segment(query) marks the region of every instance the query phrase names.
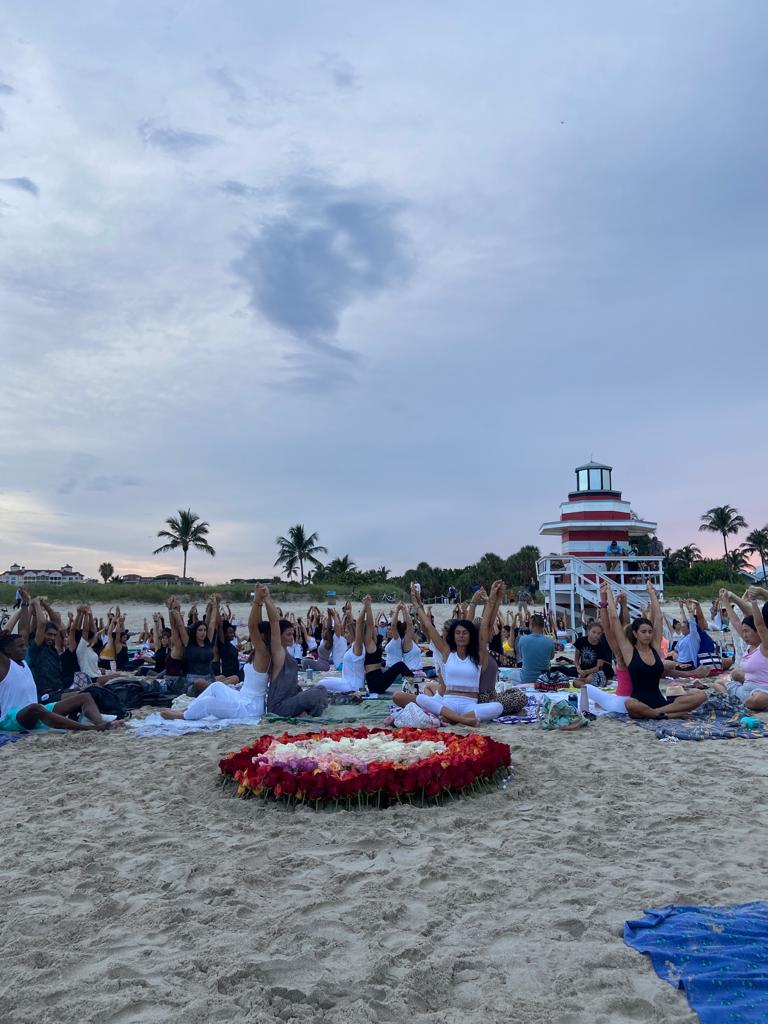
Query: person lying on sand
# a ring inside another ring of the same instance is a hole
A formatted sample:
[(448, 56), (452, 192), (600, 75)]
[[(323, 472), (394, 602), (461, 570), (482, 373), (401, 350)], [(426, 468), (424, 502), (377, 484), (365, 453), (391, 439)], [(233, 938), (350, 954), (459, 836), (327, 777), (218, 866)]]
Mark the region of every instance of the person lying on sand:
[[(113, 721), (102, 717), (93, 698), (89, 693), (76, 691), (66, 693), (57, 701), (45, 704), (38, 703), (37, 688), (31, 671), (24, 660), (25, 642), (21, 635), (3, 630), (0, 634), (0, 731), (25, 732), (45, 728), (64, 729), (70, 731), (104, 731), (123, 726), (123, 721)], [(69, 716), (78, 713), (81, 720), (74, 720)]]

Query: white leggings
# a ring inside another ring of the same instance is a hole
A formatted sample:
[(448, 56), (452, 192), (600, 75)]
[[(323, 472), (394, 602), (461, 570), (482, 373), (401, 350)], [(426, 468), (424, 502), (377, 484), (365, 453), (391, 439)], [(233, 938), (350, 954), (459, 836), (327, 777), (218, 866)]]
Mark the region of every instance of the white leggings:
[(259, 697), (248, 689), (246, 683), (240, 692), (223, 682), (213, 682), (196, 698), (190, 704), (184, 711), (184, 719), (190, 721), (199, 720), (208, 717), (214, 717), (220, 719), (232, 719), (258, 717), (263, 713), (263, 694)]
[(342, 676), (325, 676), (316, 680), (316, 685), (322, 685), (329, 692), (349, 693), (354, 692), (358, 689), (362, 689), (365, 685), (363, 681), (356, 687), (353, 681)]
[(580, 689), (579, 702), (579, 711), (588, 712), (590, 700), (606, 711), (621, 714), (626, 714), (626, 705), (627, 697), (622, 697), (604, 691), (590, 684), (586, 684)]
[(500, 717), (503, 713), (503, 706), (498, 702), (478, 703), (475, 697), (462, 697), (453, 695), (433, 696), (419, 694), (416, 699), (418, 706), (434, 715), (439, 717), (441, 710), (444, 706), (459, 714), (473, 712), (479, 721), (488, 722)]

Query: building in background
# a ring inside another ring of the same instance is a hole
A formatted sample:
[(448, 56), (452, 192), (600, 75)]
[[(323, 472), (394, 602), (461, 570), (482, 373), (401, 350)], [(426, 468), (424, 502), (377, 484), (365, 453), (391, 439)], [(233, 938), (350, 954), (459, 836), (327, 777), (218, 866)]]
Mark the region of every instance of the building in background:
[(22, 566), (14, 562), (7, 570), (0, 575), (0, 583), (22, 586), (30, 584), (44, 583), (55, 585), (61, 585), (74, 582), (82, 582), (85, 578), (83, 574), (74, 570), (72, 566), (67, 564), (58, 569), (33, 569)]

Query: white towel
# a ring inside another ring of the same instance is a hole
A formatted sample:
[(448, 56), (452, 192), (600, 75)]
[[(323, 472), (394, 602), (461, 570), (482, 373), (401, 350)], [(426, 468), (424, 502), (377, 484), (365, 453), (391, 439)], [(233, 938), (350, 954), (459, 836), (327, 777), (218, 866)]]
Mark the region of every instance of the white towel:
[(260, 724), (262, 718), (258, 717), (247, 719), (220, 719), (211, 717), (192, 721), (180, 719), (167, 720), (162, 718), (159, 713), (153, 713), (142, 719), (130, 719), (127, 724), (137, 736), (142, 737), (168, 736), (173, 737), (195, 732), (206, 732), (217, 731), (234, 726), (256, 726)]

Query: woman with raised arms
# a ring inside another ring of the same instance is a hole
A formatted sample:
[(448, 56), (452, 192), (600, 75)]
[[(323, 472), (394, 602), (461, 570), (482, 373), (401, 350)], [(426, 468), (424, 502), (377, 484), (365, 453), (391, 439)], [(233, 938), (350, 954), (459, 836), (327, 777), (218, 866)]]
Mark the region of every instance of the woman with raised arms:
[(424, 710), (448, 722), (473, 726), (497, 718), (504, 713), (500, 702), (478, 703), (480, 677), (488, 662), (488, 647), (491, 624), (498, 613), (503, 593), (503, 581), (495, 581), (492, 586), (489, 599), (485, 607), (479, 631), (470, 619), (459, 619), (453, 622), (445, 637), (438, 632), (424, 608), (418, 591), (412, 586), (411, 597), (423, 629), (443, 660), (442, 679), (438, 694), (431, 696), (423, 694), (416, 696), (403, 692), (394, 695), (394, 702), (401, 708), (414, 701)]

